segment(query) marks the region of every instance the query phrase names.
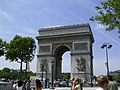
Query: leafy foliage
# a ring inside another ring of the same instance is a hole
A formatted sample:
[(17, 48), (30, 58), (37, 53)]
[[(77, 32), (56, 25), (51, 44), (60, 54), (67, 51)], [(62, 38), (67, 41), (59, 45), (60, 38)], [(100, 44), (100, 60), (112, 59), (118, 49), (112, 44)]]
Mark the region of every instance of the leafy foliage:
[[(3, 71), (2, 69), (0, 73), (0, 78), (6, 78), (10, 80), (14, 80), (18, 79), (19, 75), (19, 72), (16, 70), (10, 70), (10, 69), (5, 67), (4, 69), (3, 67)], [(30, 76), (35, 76), (35, 73), (32, 72), (28, 72), (27, 75), (27, 77), (25, 78), (30, 79)], [(24, 77), (25, 72), (22, 72), (21, 77)]]
[(62, 73), (62, 78), (63, 80), (70, 79), (70, 73)]
[(113, 75), (113, 79), (117, 81), (118, 80), (120, 80), (120, 74), (116, 75)]
[(89, 19), (93, 21), (95, 21), (93, 20), (99, 21), (100, 24), (108, 26), (106, 29), (108, 31), (110, 31), (116, 28), (118, 29), (118, 33), (120, 33), (120, 0), (108, 0), (104, 2), (101, 2), (101, 5), (103, 6), (97, 6), (95, 7), (99, 14), (100, 15), (93, 16)]
[(30, 37), (22, 37), (18, 35), (17, 35), (12, 39), (14, 40), (11, 40), (9, 44), (7, 46), (7, 51), (5, 55), (6, 56), (6, 60), (10, 60), (10, 62), (16, 61), (16, 62), (20, 63), (20, 72), (22, 72), (22, 63), (25, 62), (23, 63), (31, 62), (33, 60), (35, 52), (36, 47), (34, 39)]
[(0, 56), (3, 56), (5, 53), (7, 43), (1, 39), (0, 40)]

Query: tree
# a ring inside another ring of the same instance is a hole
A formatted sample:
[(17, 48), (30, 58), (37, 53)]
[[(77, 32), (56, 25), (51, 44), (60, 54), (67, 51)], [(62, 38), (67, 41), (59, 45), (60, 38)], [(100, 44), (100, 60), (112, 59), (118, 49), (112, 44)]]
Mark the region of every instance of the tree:
[(105, 25), (107, 26), (106, 30), (109, 31), (113, 30), (114, 29), (118, 29), (118, 33), (120, 33), (120, 0), (108, 0), (104, 2), (101, 2), (101, 5), (103, 6), (97, 6), (95, 7), (99, 14), (100, 15), (93, 16), (89, 19), (93, 21), (95, 21), (93, 20), (99, 21), (100, 24)]
[[(7, 68), (6, 66), (5, 68), (3, 68), (0, 72), (0, 78), (5, 78), (10, 80), (14, 80), (18, 79), (19, 74), (17, 70)], [(30, 79), (30, 76), (35, 76), (36, 74), (31, 71), (27, 74), (27, 77), (26, 75), (27, 79)], [(22, 75), (23, 78), (24, 76), (24, 72), (23, 71), (21, 75)]]
[(10, 73), (10, 69), (6, 67), (4, 68), (3, 68), (2, 72), (5, 72)]
[(70, 73), (63, 73), (62, 75), (62, 79), (65, 80), (66, 79), (70, 79)]
[(7, 43), (1, 39), (0, 40), (0, 56), (3, 56), (5, 53)]
[(118, 75), (113, 75), (113, 79), (117, 81), (120, 80), (120, 74), (116, 74)]
[(4, 67), (0, 74), (0, 78), (7, 78), (7, 80), (10, 76), (10, 69), (5, 67), (5, 69)]
[(7, 51), (5, 55), (6, 56), (6, 60), (10, 60), (10, 62), (16, 61), (16, 62), (20, 63), (20, 74), (22, 71), (22, 63), (25, 62), (26, 63), (27, 62), (31, 62), (33, 59), (35, 55), (35, 51), (36, 47), (34, 39), (30, 37), (24, 37), (17, 35), (13, 38), (14, 39), (10, 41), (10, 42), (7, 46)]

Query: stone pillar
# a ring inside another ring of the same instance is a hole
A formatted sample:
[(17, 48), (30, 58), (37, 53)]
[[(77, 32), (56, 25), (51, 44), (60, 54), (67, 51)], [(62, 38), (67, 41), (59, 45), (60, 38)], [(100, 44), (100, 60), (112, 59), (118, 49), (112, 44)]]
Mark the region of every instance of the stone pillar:
[(55, 79), (60, 79), (61, 77), (61, 75), (62, 71), (61, 73), (62, 61), (61, 63), (62, 59), (63, 58), (56, 58), (56, 69), (55, 74), (56, 72), (55, 77)]

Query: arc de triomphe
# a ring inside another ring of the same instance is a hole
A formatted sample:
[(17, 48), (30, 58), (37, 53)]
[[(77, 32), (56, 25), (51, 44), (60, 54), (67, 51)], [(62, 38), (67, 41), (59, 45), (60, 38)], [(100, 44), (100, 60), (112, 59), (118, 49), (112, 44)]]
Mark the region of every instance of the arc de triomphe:
[(38, 41), (38, 46), (39, 46), (37, 58), (38, 58), (37, 63), (37, 70), (36, 74), (37, 78), (47, 78), (51, 79), (52, 74), (54, 79), (59, 79), (61, 78), (61, 74), (62, 56), (66, 51), (71, 51), (71, 78), (80, 78), (87, 81), (91, 81), (91, 77), (93, 76), (93, 59), (92, 50), (92, 46), (94, 42), (94, 39), (92, 34), (91, 29), (89, 24), (79, 24), (75, 25), (61, 26), (50, 27), (39, 29), (39, 36), (36, 37)]

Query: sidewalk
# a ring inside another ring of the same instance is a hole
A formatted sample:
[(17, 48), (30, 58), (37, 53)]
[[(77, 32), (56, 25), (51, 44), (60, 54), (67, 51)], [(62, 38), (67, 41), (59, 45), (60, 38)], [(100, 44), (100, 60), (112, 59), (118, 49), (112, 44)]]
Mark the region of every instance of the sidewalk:
[[(58, 87), (60, 88), (50, 89), (41, 89), (44, 90), (71, 90), (71, 88), (67, 87)], [(83, 90), (96, 90), (97, 87), (83, 87)], [(120, 90), (120, 86), (119, 89), (117, 90)]]

